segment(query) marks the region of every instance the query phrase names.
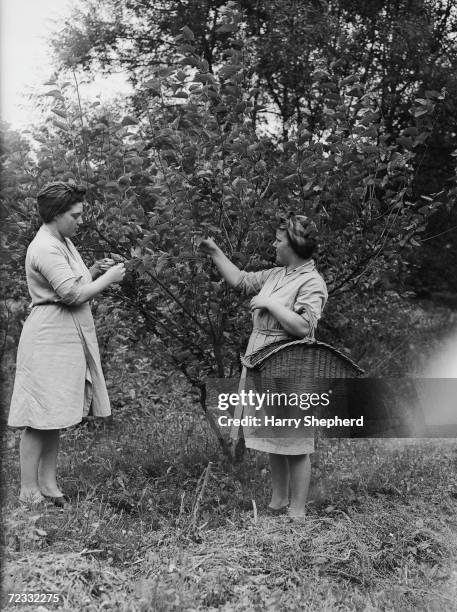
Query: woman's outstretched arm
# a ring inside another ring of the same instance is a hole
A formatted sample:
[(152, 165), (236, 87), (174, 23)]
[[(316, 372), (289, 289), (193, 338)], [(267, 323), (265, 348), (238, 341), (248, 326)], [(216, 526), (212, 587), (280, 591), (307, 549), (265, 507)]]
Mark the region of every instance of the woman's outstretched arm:
[(120, 263), (113, 266), (95, 280), (91, 282), (81, 286), (78, 297), (74, 300), (74, 304), (78, 305), (88, 301), (106, 289), (112, 284), (121, 282), (125, 274), (125, 267), (123, 263)]
[(85, 284), (80, 282), (74, 271), (69, 265), (67, 260), (60, 249), (52, 247), (52, 248), (42, 248), (39, 253), (34, 256), (32, 262), (34, 268), (43, 275), (54, 290), (60, 301), (68, 305), (79, 305), (91, 299), (96, 295), (108, 288), (111, 284), (121, 282), (125, 274), (125, 265), (121, 263), (112, 266), (94, 281)]
[(224, 279), (230, 286), (235, 287), (238, 285), (241, 279), (241, 270), (234, 264), (227, 257), (211, 238), (206, 238), (200, 243), (199, 248), (206, 254), (210, 255), (219, 272)]

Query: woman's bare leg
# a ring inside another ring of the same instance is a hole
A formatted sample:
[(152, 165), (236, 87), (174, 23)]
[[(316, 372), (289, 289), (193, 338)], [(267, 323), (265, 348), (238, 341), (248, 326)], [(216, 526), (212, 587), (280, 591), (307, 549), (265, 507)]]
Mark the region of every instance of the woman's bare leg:
[(289, 511), (289, 515), (294, 518), (305, 517), (305, 507), (308, 495), (311, 473), (311, 464), (309, 455), (297, 455), (295, 456), (287, 456), (290, 475), (291, 499)]
[(38, 469), (40, 457), (43, 449), (43, 440), (42, 431), (27, 427), (23, 431), (21, 436), (20, 447), (21, 483), (20, 500), (25, 501), (38, 502), (43, 499), (40, 490), (38, 482)]
[(60, 430), (48, 430), (43, 432), (43, 445), (42, 452), (40, 457), (38, 474), (40, 489), (43, 494), (48, 496), (59, 497), (63, 495), (57, 484), (56, 478), (57, 462), (57, 458), (59, 447), (59, 442)]
[(272, 509), (279, 509), (289, 505), (289, 468), (287, 458), (288, 456), (269, 453), (272, 482), (272, 497), (269, 506)]

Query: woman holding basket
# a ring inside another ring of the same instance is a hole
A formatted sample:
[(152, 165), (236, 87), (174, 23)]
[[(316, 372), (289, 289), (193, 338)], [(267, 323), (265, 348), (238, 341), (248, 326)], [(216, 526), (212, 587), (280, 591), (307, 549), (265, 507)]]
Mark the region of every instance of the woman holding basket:
[[(282, 340), (303, 338), (313, 340), (316, 327), (328, 297), (325, 282), (317, 271), (312, 256), (317, 247), (317, 227), (305, 216), (292, 214), (278, 226), (274, 243), (277, 267), (257, 272), (242, 271), (230, 261), (212, 239), (203, 240), (200, 245), (201, 250), (210, 255), (218, 270), (228, 284), (245, 295), (252, 296), (250, 307), (252, 314), (253, 328), (245, 355), (247, 357), (269, 344)], [(268, 509), (273, 513), (287, 512), (292, 519), (304, 517), (311, 472), (309, 455), (314, 451), (314, 439), (309, 437), (297, 438), (262, 438), (255, 435), (255, 428), (244, 427), (243, 432), (247, 447), (269, 453), (272, 481), (272, 496)], [(255, 415), (255, 409), (250, 405), (235, 412), (235, 418)], [(241, 389), (246, 381), (246, 368), (244, 368), (240, 384)], [(238, 431), (232, 429), (231, 436), (238, 438)]]

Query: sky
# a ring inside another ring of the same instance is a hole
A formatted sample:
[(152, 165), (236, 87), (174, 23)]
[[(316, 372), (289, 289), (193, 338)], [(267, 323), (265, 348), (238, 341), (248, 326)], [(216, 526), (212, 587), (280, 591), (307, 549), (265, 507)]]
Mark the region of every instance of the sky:
[[(56, 21), (69, 16), (73, 7), (78, 6), (79, 0), (0, 0), (1, 11), (0, 18), (1, 50), (0, 54), (1, 78), (1, 94), (0, 111), (2, 119), (16, 129), (25, 128), (36, 120), (37, 114), (33, 100), (27, 98), (34, 91), (40, 91), (53, 72), (51, 52), (47, 42), (52, 31), (56, 29)], [(94, 97), (98, 93), (102, 93), (105, 99), (113, 96), (123, 90), (128, 91), (124, 78), (119, 75), (108, 80), (97, 77), (94, 85), (86, 89), (84, 95), (89, 98)]]

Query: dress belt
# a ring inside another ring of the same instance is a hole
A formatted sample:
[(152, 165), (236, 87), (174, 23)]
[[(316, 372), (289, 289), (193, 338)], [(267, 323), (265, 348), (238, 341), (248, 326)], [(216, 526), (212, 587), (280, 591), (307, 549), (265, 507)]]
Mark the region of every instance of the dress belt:
[(260, 332), (268, 335), (277, 336), (287, 336), (287, 334), (284, 330), (280, 329), (272, 329), (256, 327), (253, 327), (253, 332)]
[(55, 305), (64, 306), (65, 304), (61, 302), (51, 301), (44, 301), (46, 302), (35, 303), (37, 304), (32, 304), (32, 308), (37, 306), (46, 305)]

